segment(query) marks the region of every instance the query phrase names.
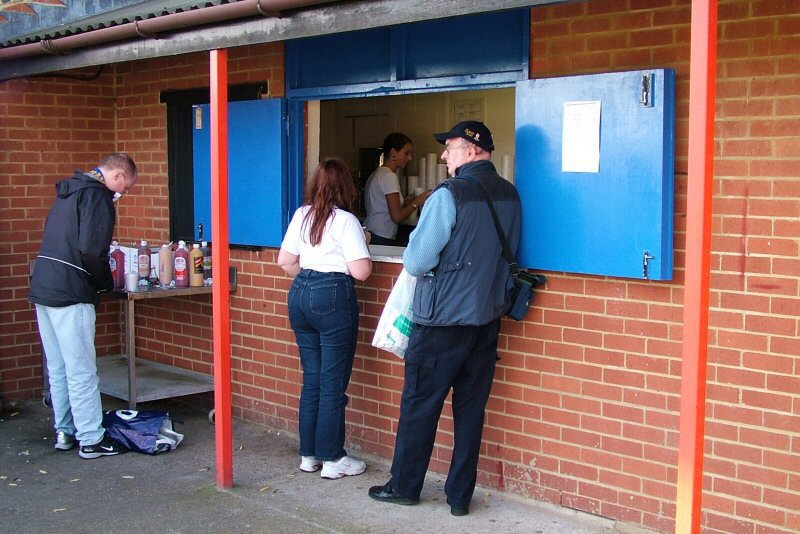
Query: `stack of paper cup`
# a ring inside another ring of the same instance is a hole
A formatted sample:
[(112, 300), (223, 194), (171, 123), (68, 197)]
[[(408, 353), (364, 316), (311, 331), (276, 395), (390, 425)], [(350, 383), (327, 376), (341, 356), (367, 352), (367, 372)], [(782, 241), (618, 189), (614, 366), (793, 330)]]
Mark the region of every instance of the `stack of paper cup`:
[(436, 184), (436, 172), (437, 167), (438, 157), (436, 153), (429, 153), (427, 156), (427, 163), (426, 167), (428, 172), (427, 173), (425, 184), (425, 189), (433, 189)]
[(503, 155), (502, 160), (501, 172), (501, 176), (507, 180), (513, 183), (514, 181), (514, 162), (513, 155)]
[(418, 171), (419, 181), (418, 186), (424, 187), (427, 179), (427, 158), (422, 156), (419, 160), (419, 164)]
[(447, 179), (447, 164), (437, 164), (437, 170), (436, 174), (437, 184), (441, 183)]
[(415, 190), (419, 188), (420, 180), (420, 176), (408, 176), (407, 181), (407, 194), (411, 195)]
[(129, 272), (131, 273), (126, 273), (125, 278), (125, 287), (126, 291), (131, 292), (135, 292), (138, 290), (138, 286), (139, 280), (138, 273), (134, 272)]

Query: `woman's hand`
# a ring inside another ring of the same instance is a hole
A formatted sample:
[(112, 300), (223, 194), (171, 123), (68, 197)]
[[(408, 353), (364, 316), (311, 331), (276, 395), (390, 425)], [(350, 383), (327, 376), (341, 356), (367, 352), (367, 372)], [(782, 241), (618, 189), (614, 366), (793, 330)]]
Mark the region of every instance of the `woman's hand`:
[(433, 191), (431, 190), (425, 190), (421, 195), (417, 195), (417, 196), (413, 198), (418, 207), (422, 207), (425, 201), (429, 198)]
[(404, 207), (412, 206), (414, 209), (421, 208), (425, 201), (429, 198), (432, 193), (432, 190), (428, 190), (418, 195), (407, 197), (404, 201)]
[(393, 193), (385, 195), (390, 215), (394, 223), (398, 224), (409, 217), (413, 213), (420, 208), (432, 193), (432, 190), (428, 190), (419, 195), (406, 197), (401, 206), (399, 193)]

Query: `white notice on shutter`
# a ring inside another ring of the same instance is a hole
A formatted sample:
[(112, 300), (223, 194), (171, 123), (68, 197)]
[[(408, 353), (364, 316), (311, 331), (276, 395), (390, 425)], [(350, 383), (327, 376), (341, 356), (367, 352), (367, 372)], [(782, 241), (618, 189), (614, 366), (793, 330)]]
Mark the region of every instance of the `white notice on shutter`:
[(564, 102), (562, 145), (562, 172), (576, 172), (599, 173), (600, 147), (600, 127), (601, 101)]

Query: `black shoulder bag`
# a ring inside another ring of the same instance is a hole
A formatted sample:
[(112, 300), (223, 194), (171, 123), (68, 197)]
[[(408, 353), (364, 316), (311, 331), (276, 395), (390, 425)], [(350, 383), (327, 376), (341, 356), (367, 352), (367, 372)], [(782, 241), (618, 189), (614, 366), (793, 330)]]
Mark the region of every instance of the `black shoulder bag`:
[(463, 177), (468, 181), (476, 185), (481, 191), (489, 207), (502, 248), (503, 255), (509, 265), (510, 273), (514, 280), (514, 285), (511, 295), (511, 303), (506, 315), (515, 320), (519, 321), (524, 319), (533, 300), (534, 288), (546, 283), (547, 279), (545, 275), (532, 274), (519, 268), (514, 255), (511, 251), (508, 241), (504, 232), (489, 194), (481, 183), (471, 178)]

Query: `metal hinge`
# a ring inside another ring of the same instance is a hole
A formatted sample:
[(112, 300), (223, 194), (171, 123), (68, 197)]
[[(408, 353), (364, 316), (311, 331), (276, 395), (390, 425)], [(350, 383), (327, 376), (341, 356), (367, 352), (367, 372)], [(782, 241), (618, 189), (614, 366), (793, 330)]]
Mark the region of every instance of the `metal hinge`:
[(649, 261), (655, 258), (648, 251), (643, 252), (643, 279), (649, 279)]
[(653, 89), (653, 81), (654, 75), (651, 73), (642, 75), (642, 80), (641, 95), (640, 102), (643, 107), (653, 107), (653, 97), (652, 93)]

